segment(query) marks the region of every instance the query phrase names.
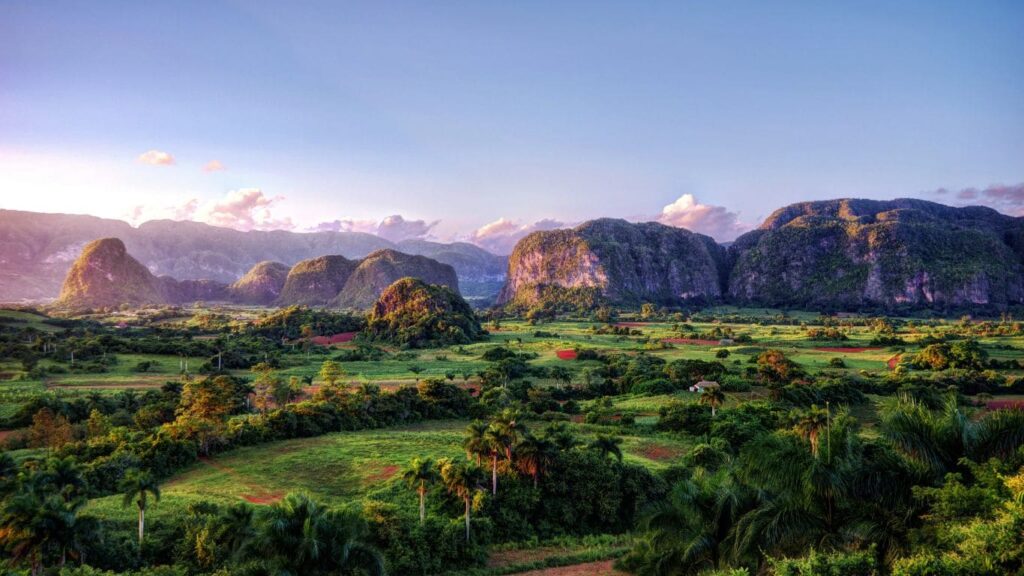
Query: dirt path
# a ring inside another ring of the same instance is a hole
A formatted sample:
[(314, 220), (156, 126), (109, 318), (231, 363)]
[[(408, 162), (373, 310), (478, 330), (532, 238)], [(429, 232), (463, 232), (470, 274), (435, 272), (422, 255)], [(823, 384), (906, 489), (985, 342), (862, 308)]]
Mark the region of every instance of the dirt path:
[(519, 573), (519, 576), (626, 576), (628, 573), (613, 569), (613, 560), (600, 561), (560, 567), (535, 570)]
[(209, 458), (203, 457), (199, 461), (216, 470), (226, 474), (250, 491), (239, 496), (252, 504), (271, 504), (283, 499), (284, 493), (280, 491), (268, 491), (264, 486), (247, 481), (243, 475), (233, 468), (219, 463)]

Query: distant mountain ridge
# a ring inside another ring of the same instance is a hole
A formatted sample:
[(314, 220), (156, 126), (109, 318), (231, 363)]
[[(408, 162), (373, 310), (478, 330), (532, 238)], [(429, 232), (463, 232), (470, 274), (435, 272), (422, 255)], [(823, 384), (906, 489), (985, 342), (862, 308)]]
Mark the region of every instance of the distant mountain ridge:
[(421, 254), (455, 267), (461, 292), (468, 297), (493, 297), (501, 286), (507, 259), (466, 243), (448, 244), (415, 240), (394, 243), (375, 235), (356, 232), (335, 232), (241, 231), (188, 221), (159, 220), (147, 222), (136, 228), (123, 221), (89, 216), (0, 210), (0, 301), (12, 301), (54, 298), (59, 294), (65, 275), (86, 244), (98, 238), (120, 238), (129, 253), (157, 276), (170, 276), (180, 280), (205, 280), (228, 284), (238, 280), (261, 261), (275, 261), (290, 267), (299, 261), (327, 254), (338, 254), (350, 259), (362, 258), (379, 249), (393, 249), (406, 253)]
[(130, 254), (121, 239), (104, 237), (87, 244), (69, 270), (56, 303), (58, 308), (76, 311), (128, 306), (185, 304), (200, 301), (224, 301), (248, 304), (285, 306), (294, 305), (319, 306), (360, 310), (372, 307), (389, 286), (404, 278), (425, 284), (442, 287), (458, 297), (458, 279), (453, 267), (423, 256), (405, 254), (389, 249), (379, 250), (360, 260), (351, 260), (339, 255), (327, 255), (302, 261), (290, 268), (275, 262), (260, 262), (234, 283), (227, 285), (211, 280), (177, 280), (168, 276), (157, 277)]

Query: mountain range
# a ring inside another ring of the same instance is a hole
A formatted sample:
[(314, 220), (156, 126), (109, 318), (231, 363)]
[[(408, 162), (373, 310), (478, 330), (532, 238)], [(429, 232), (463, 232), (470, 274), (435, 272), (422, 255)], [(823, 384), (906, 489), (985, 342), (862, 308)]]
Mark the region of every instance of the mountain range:
[[(70, 267), (66, 287), (88, 279), (104, 284), (89, 268), (72, 268), (72, 262), (90, 240), (114, 230), (125, 238), (95, 254), (132, 254), (134, 264), (119, 261), (99, 267), (120, 270), (138, 290), (122, 299), (128, 303), (158, 295), (166, 302), (221, 299), (268, 305), (300, 304), (366, 308), (396, 279), (408, 276), (454, 288), (524, 310), (539, 306), (588, 306), (598, 303), (633, 306), (646, 302), (672, 306), (693, 302), (729, 302), (744, 305), (802, 307), (810, 309), (999, 307), (1024, 304), (1024, 220), (982, 207), (957, 208), (917, 199), (875, 200), (841, 199), (793, 204), (775, 211), (762, 225), (725, 246), (704, 235), (657, 223), (634, 223), (616, 219), (597, 219), (569, 229), (536, 232), (522, 239), (506, 261), (473, 245), (407, 241), (396, 244), (365, 233), (240, 232), (191, 222), (156, 221), (134, 228), (122, 222), (82, 216), (0, 212), (0, 294), (6, 299), (52, 297)], [(117, 302), (117, 286), (102, 299)], [(143, 269), (154, 279), (136, 283)]]
[(179, 280), (210, 280), (225, 284), (236, 282), (259, 262), (270, 261), (290, 267), (302, 260), (332, 254), (358, 260), (378, 250), (389, 249), (408, 254), (422, 255), (452, 266), (457, 272), (460, 292), (468, 298), (494, 298), (504, 281), (507, 258), (495, 255), (469, 243), (442, 243), (419, 240), (407, 240), (396, 243), (372, 234), (353, 232), (337, 232), (241, 231), (188, 221), (156, 220), (134, 227), (123, 221), (87, 216), (0, 210), (0, 301), (44, 300), (57, 297), (68, 270), (87, 244), (98, 238), (119, 238), (128, 252), (156, 276), (169, 276)]

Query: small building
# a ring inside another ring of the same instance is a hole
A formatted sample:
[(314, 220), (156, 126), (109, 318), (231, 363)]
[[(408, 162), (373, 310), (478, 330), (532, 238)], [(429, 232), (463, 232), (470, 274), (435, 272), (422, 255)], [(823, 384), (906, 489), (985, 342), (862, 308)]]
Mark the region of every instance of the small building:
[(693, 392), (702, 393), (710, 389), (717, 389), (721, 387), (718, 382), (702, 380), (697, 383), (689, 388), (689, 391)]
[(731, 346), (735, 344), (734, 340), (730, 338), (724, 338), (719, 341), (719, 345), (722, 346)]

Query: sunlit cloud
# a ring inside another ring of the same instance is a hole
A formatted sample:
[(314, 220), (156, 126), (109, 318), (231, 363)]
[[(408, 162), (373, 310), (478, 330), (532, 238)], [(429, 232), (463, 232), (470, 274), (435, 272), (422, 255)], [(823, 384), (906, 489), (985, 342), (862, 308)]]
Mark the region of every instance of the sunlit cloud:
[(175, 159), (170, 153), (153, 149), (139, 155), (138, 160), (140, 162), (146, 164), (158, 166), (169, 166), (175, 164)]
[(371, 220), (340, 219), (328, 222), (322, 222), (313, 227), (310, 231), (355, 232), (373, 234), (394, 242), (410, 239), (424, 239), (429, 237), (433, 228), (439, 224), (439, 220), (429, 222), (424, 220), (408, 220), (400, 215), (391, 215), (379, 221)]
[(226, 169), (226, 168), (222, 162), (218, 160), (211, 160), (204, 165), (202, 169), (206, 172), (213, 172), (222, 171)]
[(720, 206), (701, 204), (693, 194), (684, 194), (672, 203), (664, 207), (656, 220), (664, 224), (689, 230), (710, 236), (718, 241), (730, 241), (752, 227), (739, 221), (738, 214)]
[(230, 191), (223, 199), (203, 202), (195, 198), (189, 199), (178, 204), (166, 206), (138, 205), (129, 210), (124, 217), (131, 223), (137, 225), (148, 220), (169, 219), (181, 221), (190, 220), (201, 222), (216, 226), (231, 228), (242, 231), (259, 230), (293, 230), (295, 226), (291, 218), (276, 216), (273, 211), (274, 206), (285, 198), (281, 196), (269, 197), (255, 187)]
[(482, 226), (470, 234), (469, 241), (489, 251), (503, 255), (511, 253), (516, 243), (525, 236), (535, 231), (550, 230), (567, 227), (566, 223), (552, 219), (543, 219), (530, 224), (523, 224), (503, 217)]
[(946, 197), (951, 196), (961, 205), (975, 205), (980, 204), (991, 207), (1004, 213), (1016, 216), (1024, 216), (1024, 183), (1013, 185), (992, 185), (982, 189), (974, 188), (967, 188), (956, 191), (943, 188), (933, 191), (930, 195)]

